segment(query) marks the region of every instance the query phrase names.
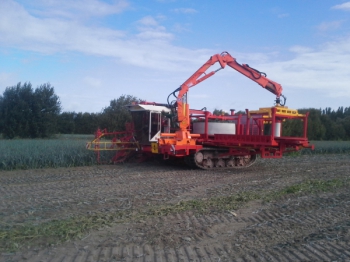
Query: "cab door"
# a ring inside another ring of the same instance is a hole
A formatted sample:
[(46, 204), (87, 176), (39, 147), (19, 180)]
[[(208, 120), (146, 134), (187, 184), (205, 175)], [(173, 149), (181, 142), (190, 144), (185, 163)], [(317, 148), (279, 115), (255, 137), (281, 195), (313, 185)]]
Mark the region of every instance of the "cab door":
[(157, 142), (161, 132), (161, 112), (150, 112), (149, 125), (149, 141), (152, 142)]

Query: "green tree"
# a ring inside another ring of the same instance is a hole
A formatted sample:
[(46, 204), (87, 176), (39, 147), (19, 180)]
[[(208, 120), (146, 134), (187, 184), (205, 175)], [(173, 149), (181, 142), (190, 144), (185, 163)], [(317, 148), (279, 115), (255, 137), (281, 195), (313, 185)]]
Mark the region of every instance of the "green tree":
[(20, 136), (21, 137), (29, 135), (32, 115), (32, 111), (27, 101), (31, 99), (33, 92), (32, 87), (30, 83), (26, 83), (22, 86), (18, 82), (17, 86), (9, 87), (5, 90), (2, 97), (0, 107), (2, 122), (2, 131), (4, 138), (12, 138), (16, 136)]
[(75, 132), (75, 123), (74, 121), (76, 114), (75, 112), (62, 112), (58, 117), (58, 133), (63, 134), (74, 134)]
[(230, 115), (228, 113), (223, 110), (220, 110), (215, 108), (213, 112), (213, 115), (220, 116)]
[(130, 122), (132, 120), (130, 112), (126, 106), (136, 102), (136, 103), (142, 101), (134, 96), (128, 95), (121, 95), (118, 99), (114, 99), (110, 101), (110, 105), (108, 107), (104, 108), (100, 118), (100, 128), (107, 128), (108, 131), (120, 131), (125, 130), (125, 123)]
[(75, 128), (74, 133), (77, 134), (91, 134), (95, 133), (99, 126), (99, 114), (91, 113), (83, 113), (79, 112), (81, 113), (76, 114), (74, 120)]
[(282, 122), (282, 134), (283, 136), (292, 137), (299, 137), (303, 135), (303, 124), (300, 119), (288, 119)]
[(31, 83), (27, 82), (23, 84), (19, 83), (15, 86), (9, 87), (6, 88), (0, 100), (1, 129), (2, 134), (6, 138), (12, 138), (16, 137), (27, 138), (47, 137), (53, 134), (57, 131), (56, 121), (61, 109), (59, 98), (54, 92), (54, 88), (49, 83), (41, 85), (34, 92)]
[(41, 85), (35, 90), (33, 100), (34, 101), (33, 110), (34, 115), (33, 120), (35, 124), (35, 129), (32, 130), (32, 137), (48, 137), (53, 134), (57, 133), (58, 128), (57, 124), (58, 116), (61, 111), (61, 107), (59, 97), (55, 95), (54, 88), (48, 83)]
[(342, 119), (341, 123), (345, 132), (345, 139), (348, 140), (350, 139), (350, 116), (345, 117), (347, 118)]
[(349, 117), (350, 115), (350, 107), (346, 107), (344, 110), (344, 118)]
[(300, 114), (301, 113), (304, 114), (309, 113), (308, 120), (308, 138), (311, 140), (321, 140), (325, 139), (326, 129), (321, 120), (321, 115), (322, 111), (319, 109), (310, 108), (308, 109), (302, 109), (298, 110)]
[(332, 129), (332, 140), (342, 140), (346, 139), (346, 132), (343, 125), (342, 126), (342, 121), (340, 119), (336, 119), (338, 120), (333, 124)]
[(321, 119), (326, 130), (325, 133), (325, 140), (340, 140), (345, 138), (346, 136), (346, 132), (342, 123), (341, 119), (334, 121), (332, 119), (329, 115), (322, 115)]

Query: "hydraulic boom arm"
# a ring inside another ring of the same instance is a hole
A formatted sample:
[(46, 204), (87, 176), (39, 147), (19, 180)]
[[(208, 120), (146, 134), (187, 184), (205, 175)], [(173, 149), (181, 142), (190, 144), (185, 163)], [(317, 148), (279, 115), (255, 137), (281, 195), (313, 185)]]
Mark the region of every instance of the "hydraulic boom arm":
[[(222, 52), (224, 53), (214, 55), (188, 79), (177, 89), (172, 93), (178, 92), (177, 99), (177, 114), (178, 120), (180, 124), (180, 129), (184, 131), (188, 129), (189, 123), (189, 110), (187, 102), (187, 93), (190, 88), (196, 85), (215, 74), (218, 71), (222, 69), (227, 65), (254, 81), (272, 93), (276, 95), (276, 104), (280, 105), (280, 99), (281, 95), (285, 100), (286, 98), (282, 94), (282, 90), (283, 90), (281, 85), (267, 78), (265, 73), (260, 72), (246, 64), (240, 64), (227, 52)], [(221, 68), (218, 69), (209, 73), (206, 73), (206, 70), (219, 61)]]

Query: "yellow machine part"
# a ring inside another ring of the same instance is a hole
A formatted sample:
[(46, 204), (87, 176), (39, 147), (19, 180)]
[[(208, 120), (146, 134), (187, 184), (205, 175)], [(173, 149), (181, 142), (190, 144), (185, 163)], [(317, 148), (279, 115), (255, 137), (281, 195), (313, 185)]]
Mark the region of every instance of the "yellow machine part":
[(86, 147), (88, 150), (99, 151), (109, 151), (128, 150), (136, 150), (140, 148), (138, 142), (119, 142), (101, 141), (94, 141), (86, 143)]
[(299, 114), (297, 109), (289, 109), (288, 107), (282, 106), (275, 106), (277, 107), (263, 108), (259, 108), (259, 110), (253, 110), (248, 112), (248, 117), (259, 114), (259, 115), (263, 115), (264, 118), (271, 118), (272, 116), (272, 112), (273, 108), (276, 108), (276, 115), (279, 116), (284, 116), (289, 117), (287, 116), (302, 117), (306, 115), (302, 114)]
[(158, 153), (158, 143), (154, 142), (155, 143), (151, 143), (151, 152), (154, 153)]

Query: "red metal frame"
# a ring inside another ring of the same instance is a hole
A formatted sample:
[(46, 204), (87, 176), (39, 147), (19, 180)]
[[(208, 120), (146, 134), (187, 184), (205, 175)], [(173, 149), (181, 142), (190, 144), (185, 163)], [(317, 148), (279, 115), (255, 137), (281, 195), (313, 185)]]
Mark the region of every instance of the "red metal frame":
[[(105, 150), (116, 150), (115, 154), (110, 162), (115, 163), (122, 162), (136, 152), (140, 157), (140, 161), (155, 154), (163, 155), (164, 160), (171, 157), (182, 158), (194, 154), (200, 150), (207, 148), (215, 149), (221, 157), (230, 156), (244, 156), (257, 154), (264, 158), (281, 158), (284, 153), (298, 150), (302, 148), (313, 148), (313, 145), (309, 145), (307, 134), (308, 113), (304, 114), (298, 114), (296, 110), (292, 110), (285, 107), (274, 107), (270, 108), (265, 108), (253, 111), (246, 110), (246, 114), (235, 114), (218, 116), (203, 110), (189, 110), (190, 121), (190, 128), (194, 122), (199, 121), (204, 122), (204, 132), (200, 134), (187, 133), (191, 136), (187, 138), (191, 143), (176, 144), (156, 142), (141, 144), (134, 139), (134, 124), (127, 124), (127, 131), (123, 132), (109, 132), (105, 129), (96, 132), (94, 141), (90, 143), (90, 149), (95, 151), (98, 162), (102, 163), (100, 155), (100, 151)], [(299, 119), (303, 124), (303, 135), (300, 137), (284, 137), (281, 123), (280, 136), (276, 136), (274, 127), (276, 123), (280, 123), (289, 119)], [(208, 128), (210, 121), (221, 122), (229, 122), (235, 124), (235, 134), (209, 134)], [(271, 124), (270, 133), (264, 134), (264, 124)], [(109, 142), (100, 141), (102, 137), (112, 136), (114, 138)], [(175, 132), (167, 134), (170, 141), (177, 135)], [(102, 148), (104, 143), (108, 143), (108, 149)], [(156, 151), (153, 150), (152, 146), (156, 146)], [(144, 112), (148, 115), (148, 110)], [(163, 137), (159, 140), (167, 139)]]
[[(216, 148), (219, 150), (227, 149), (225, 155), (242, 156), (252, 154), (260, 154), (262, 158), (281, 158), (284, 152), (296, 151), (302, 148), (313, 148), (313, 145), (309, 145), (307, 137), (307, 123), (308, 113), (304, 115), (298, 114), (294, 115), (289, 113), (278, 113), (277, 110), (282, 108), (285, 112), (287, 109), (283, 107), (273, 107), (253, 113), (246, 109), (246, 114), (218, 116), (214, 115), (207, 111), (197, 110), (189, 110), (191, 122), (198, 121), (203, 121), (205, 124), (204, 129), (204, 133), (195, 138), (196, 144), (192, 145), (163, 144), (159, 146), (159, 153), (164, 154), (168, 158), (169, 156), (182, 157), (196, 152), (204, 147)], [(288, 119), (300, 119), (303, 123), (303, 137), (287, 137), (282, 135), (282, 124), (280, 129), (281, 136), (276, 137), (274, 127), (276, 123), (281, 123)], [(216, 134), (212, 135), (208, 134), (208, 122), (213, 121), (225, 121), (235, 123), (236, 129), (235, 134)], [(270, 134), (264, 134), (264, 124), (271, 123), (271, 129)], [(191, 136), (197, 135), (191, 133)]]
[[(87, 149), (93, 150), (95, 152), (97, 161), (100, 165), (104, 163), (101, 159), (101, 151), (116, 151), (112, 158), (109, 162), (115, 163), (119, 163), (125, 161), (133, 152), (137, 152), (139, 150), (139, 146), (138, 142), (134, 138), (134, 127), (133, 123), (126, 123), (126, 131), (118, 132), (108, 132), (107, 129), (98, 129), (95, 134), (95, 139), (91, 142), (87, 144)], [(102, 141), (100, 140), (107, 137), (112, 137), (111, 141)]]

